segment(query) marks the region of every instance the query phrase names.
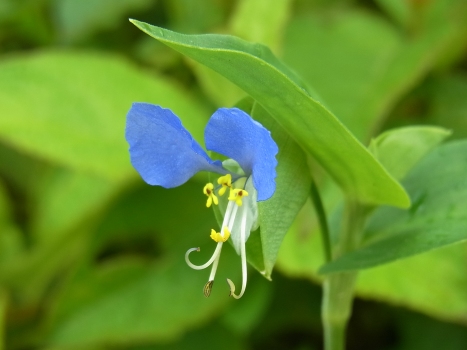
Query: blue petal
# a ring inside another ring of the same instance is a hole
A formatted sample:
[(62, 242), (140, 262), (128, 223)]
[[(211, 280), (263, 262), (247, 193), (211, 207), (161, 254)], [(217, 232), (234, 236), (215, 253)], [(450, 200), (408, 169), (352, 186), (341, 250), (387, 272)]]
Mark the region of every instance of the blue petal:
[(125, 136), (130, 148), (131, 163), (145, 181), (151, 185), (159, 185), (166, 188), (176, 187), (184, 183), (196, 173), (203, 170), (225, 174), (226, 172), (222, 167), (221, 163), (212, 161), (206, 153), (183, 126), (180, 120), (171, 110), (147, 103), (134, 103), (128, 113)]
[(270, 132), (259, 123), (253, 120), (248, 114), (237, 108), (220, 108), (213, 114), (206, 127), (205, 132), (205, 141), (207, 149), (224, 155), (237, 161), (246, 174), (252, 174), (253, 178), (253, 183), (258, 193), (258, 201), (267, 200), (272, 196), (275, 190), (275, 182), (277, 161), (275, 157), (278, 152), (278, 148), (271, 136)]

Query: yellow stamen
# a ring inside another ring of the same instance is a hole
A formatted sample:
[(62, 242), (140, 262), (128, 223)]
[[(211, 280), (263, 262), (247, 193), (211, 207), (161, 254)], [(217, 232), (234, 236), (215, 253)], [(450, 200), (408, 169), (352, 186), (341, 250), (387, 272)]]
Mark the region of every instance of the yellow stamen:
[(221, 189), (219, 191), (219, 195), (222, 196), (228, 188), (232, 188), (231, 177), (231, 175), (230, 174), (226, 174), (226, 175), (219, 177), (217, 181), (219, 185), (222, 185)]
[(229, 200), (235, 201), (238, 206), (242, 206), (242, 198), (246, 196), (248, 196), (248, 192), (246, 190), (242, 189), (235, 189), (233, 190), (232, 190), (228, 199)]
[(203, 193), (208, 197), (206, 205), (208, 208), (212, 205), (213, 201), (215, 205), (218, 205), (218, 199), (213, 190), (214, 188), (213, 184), (211, 183), (209, 183), (205, 185), (203, 189)]
[(211, 235), (210, 236), (214, 241), (218, 243), (222, 242), (226, 242), (230, 236), (230, 232), (227, 227), (224, 228), (224, 232), (223, 236), (220, 232), (216, 232), (213, 228), (211, 231)]

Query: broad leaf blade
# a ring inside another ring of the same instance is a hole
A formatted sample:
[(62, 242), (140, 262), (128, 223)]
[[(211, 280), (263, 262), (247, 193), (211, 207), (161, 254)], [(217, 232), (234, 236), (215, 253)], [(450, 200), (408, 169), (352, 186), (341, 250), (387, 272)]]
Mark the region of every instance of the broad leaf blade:
[(404, 190), (334, 116), (317, 101), (311, 98), (301, 85), (298, 79), (262, 45), (249, 44), (235, 37), (216, 35), (184, 35), (153, 26), (139, 21), (131, 20), (137, 27), (165, 44), (220, 73), (239, 86), (261, 104), (276, 120), (300, 145), (303, 149), (313, 155), (340, 185), (348, 195), (366, 203), (395, 205), (401, 207), (408, 207), (410, 202)]
[(412, 198), (414, 203), (412, 208), (408, 211), (385, 207), (378, 209), (370, 220), (365, 232), (363, 247), (348, 254), (324, 266), (319, 272), (326, 273), (342, 271), (364, 269), (459, 242), (467, 241), (467, 213), (464, 208), (467, 200), (467, 141), (447, 143), (431, 153), (414, 168), (403, 182)]

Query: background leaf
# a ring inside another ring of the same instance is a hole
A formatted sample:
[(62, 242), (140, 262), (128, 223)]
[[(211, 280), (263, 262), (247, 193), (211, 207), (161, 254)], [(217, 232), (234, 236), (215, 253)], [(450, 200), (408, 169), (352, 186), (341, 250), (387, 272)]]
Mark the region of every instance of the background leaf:
[(120, 112), (128, 110), (132, 102), (139, 101), (155, 103), (160, 102), (184, 118), (185, 125), (199, 141), (204, 125), (204, 110), (170, 85), (161, 79), (150, 78), (127, 63), (120, 59), (100, 54), (76, 54), (64, 52), (50, 52), (27, 57), (5, 60), (0, 64), (0, 96), (3, 102), (0, 107), (0, 138), (17, 148), (80, 171), (92, 173), (114, 181), (131, 178), (136, 175), (130, 164), (125, 141), (122, 137), (126, 118)]

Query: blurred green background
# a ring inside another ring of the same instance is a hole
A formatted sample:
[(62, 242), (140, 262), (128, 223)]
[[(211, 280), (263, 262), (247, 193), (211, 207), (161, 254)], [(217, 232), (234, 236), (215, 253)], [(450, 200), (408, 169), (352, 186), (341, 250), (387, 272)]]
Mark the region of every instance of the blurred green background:
[[(231, 246), (225, 247), (212, 296), (206, 300), (201, 292), (209, 271), (193, 271), (183, 261), (186, 250), (200, 245), (199, 263), (208, 257), (213, 248), (208, 232), (217, 226), (212, 212), (206, 209), (202, 188), (207, 178), (202, 173), (180, 188), (169, 190), (147, 186), (131, 167), (124, 135), (125, 117), (132, 102), (140, 101), (156, 103), (172, 109), (201, 144), (205, 122), (217, 107), (234, 105), (245, 94), (217, 74), (185, 58), (137, 30), (127, 19), (132, 18), (185, 33), (226, 33), (269, 45), (321, 98), (324, 104), (365, 144), (384, 129), (405, 125), (435, 124), (454, 130), (451, 139), (467, 137), (467, 1), (461, 0), (17, 0), (0, 0), (0, 349), (271, 349), (322, 349), (318, 268), (323, 262), (319, 233), (309, 202), (283, 241), (272, 283), (251, 268), (246, 295), (238, 301), (228, 298), (228, 287), (221, 279), (240, 280), (240, 263)], [(361, 272), (349, 332), (347, 349), (467, 349), (467, 245), (460, 244)], [(328, 208), (335, 207), (339, 196), (330, 182), (321, 182)]]

